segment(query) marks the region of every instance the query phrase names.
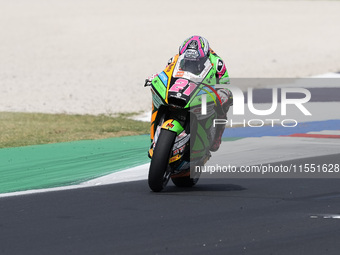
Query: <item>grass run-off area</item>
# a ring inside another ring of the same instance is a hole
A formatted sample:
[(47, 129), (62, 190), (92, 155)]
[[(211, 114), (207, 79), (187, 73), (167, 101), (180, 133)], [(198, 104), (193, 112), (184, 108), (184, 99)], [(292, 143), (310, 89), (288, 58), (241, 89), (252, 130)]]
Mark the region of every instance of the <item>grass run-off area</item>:
[(146, 122), (136, 121), (128, 118), (131, 114), (120, 114), (116, 116), (111, 116), (101, 115), (97, 116), (87, 115), (48, 114), (36, 113), (18, 113), (0, 112), (0, 148), (13, 147), (73, 141), (82, 140), (86, 140), (101, 139), (122, 136), (137, 135), (149, 133), (150, 124)]

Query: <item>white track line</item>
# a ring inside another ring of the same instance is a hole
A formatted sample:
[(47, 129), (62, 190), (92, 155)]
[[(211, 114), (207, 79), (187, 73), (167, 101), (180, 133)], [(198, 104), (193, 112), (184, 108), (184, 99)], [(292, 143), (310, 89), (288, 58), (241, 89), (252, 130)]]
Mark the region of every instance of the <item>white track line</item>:
[(26, 191), (22, 191), (7, 193), (0, 194), (0, 198), (3, 197), (8, 197), (33, 194), (41, 193), (58, 191), (76, 189), (96, 186), (117, 183), (128, 182), (133, 181), (147, 179), (148, 170), (149, 168), (149, 164), (143, 164), (145, 165), (138, 166), (130, 169), (115, 173), (107, 175), (103, 177), (98, 178), (76, 185), (72, 185), (68, 186), (52, 188), (30, 190)]

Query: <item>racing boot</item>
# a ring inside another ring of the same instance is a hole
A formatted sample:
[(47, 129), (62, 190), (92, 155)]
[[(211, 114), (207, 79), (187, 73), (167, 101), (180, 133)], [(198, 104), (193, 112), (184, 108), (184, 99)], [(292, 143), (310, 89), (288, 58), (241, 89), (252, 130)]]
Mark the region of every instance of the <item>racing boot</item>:
[(217, 125), (216, 130), (215, 137), (213, 143), (210, 148), (209, 150), (213, 152), (215, 152), (219, 149), (221, 142), (222, 136), (225, 129), (225, 125)]
[[(228, 89), (221, 89), (217, 92), (220, 97), (222, 102), (222, 107), (220, 107), (216, 110), (218, 119), (227, 119), (227, 113), (230, 107), (233, 103), (232, 92)], [(215, 137), (213, 143), (210, 148), (210, 151), (215, 152), (219, 149), (221, 142), (222, 136), (224, 132), (225, 128), (225, 125), (217, 125), (216, 130)]]

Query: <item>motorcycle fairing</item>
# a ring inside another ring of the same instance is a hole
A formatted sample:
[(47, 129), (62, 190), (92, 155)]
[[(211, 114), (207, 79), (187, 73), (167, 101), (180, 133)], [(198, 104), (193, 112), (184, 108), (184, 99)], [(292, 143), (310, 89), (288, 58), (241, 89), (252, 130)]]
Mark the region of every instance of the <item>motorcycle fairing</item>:
[(190, 141), (193, 142), (193, 147), (187, 146), (189, 141), (193, 134), (186, 134), (181, 124), (176, 119), (161, 120), (163, 115), (162, 109), (163, 105), (181, 109), (190, 108), (190, 112), (194, 113), (199, 121), (202, 116), (201, 111), (202, 95), (207, 94), (206, 98), (208, 114), (201, 119), (210, 118), (214, 112), (214, 105), (216, 105), (219, 98), (214, 88), (216, 81), (213, 67), (208, 59), (205, 64), (205, 68), (198, 76), (180, 69), (180, 62), (183, 58), (183, 56), (176, 55), (173, 60), (157, 77), (152, 80), (151, 89), (152, 93), (153, 105), (151, 133), (152, 145), (149, 151), (150, 158), (152, 158), (154, 148), (161, 129), (167, 129), (171, 131), (176, 132), (177, 136), (170, 157), (169, 164), (173, 163), (174, 168), (178, 170), (184, 166), (187, 159), (183, 161), (179, 161), (187, 150), (192, 151), (195, 158), (203, 156), (205, 150), (209, 145), (211, 137), (206, 134), (207, 127), (206, 123), (202, 126), (198, 123), (197, 135), (195, 141)]
[[(157, 109), (160, 105), (169, 104), (169, 98), (172, 98), (182, 100), (183, 108), (195, 107), (201, 104), (201, 94), (208, 94), (207, 101), (208, 104), (214, 103), (216, 106), (216, 98), (218, 97), (214, 89), (214, 85), (216, 82), (216, 78), (214, 74), (214, 69), (208, 58), (205, 64), (205, 67), (201, 73), (197, 75), (181, 70), (180, 66), (180, 62), (184, 57), (177, 55), (173, 58), (173, 62), (168, 65), (158, 76), (153, 79), (151, 86), (153, 101)], [(190, 82), (190, 80), (199, 82), (200, 83), (205, 83), (199, 85)]]

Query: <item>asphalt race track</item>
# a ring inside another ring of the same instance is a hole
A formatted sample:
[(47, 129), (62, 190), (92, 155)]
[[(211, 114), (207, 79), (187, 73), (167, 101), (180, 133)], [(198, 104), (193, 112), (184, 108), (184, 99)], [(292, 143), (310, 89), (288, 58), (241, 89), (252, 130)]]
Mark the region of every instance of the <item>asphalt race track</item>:
[[(159, 193), (151, 192), (145, 179), (137, 181), (86, 187), (74, 189), (4, 197), (0, 197), (0, 254), (148, 254), (281, 254), (286, 255), (303, 254), (340, 254), (340, 178), (312, 178), (306, 174), (306, 178), (261, 178), (241, 179), (229, 178), (201, 178), (197, 186), (188, 189), (178, 188), (170, 183), (164, 191)], [(277, 165), (332, 165), (340, 163), (339, 131), (338, 125), (327, 120), (339, 120), (337, 101), (326, 102), (318, 97), (314, 97), (315, 101), (313, 106), (323, 110), (320, 120), (316, 118), (310, 121), (326, 120), (324, 124), (333, 123), (330, 129), (319, 129), (307, 134), (312, 137), (251, 137), (224, 144), (209, 162), (223, 164), (234, 160), (233, 164), (241, 163), (247, 165), (270, 162)], [(336, 94), (333, 87), (327, 93)], [(277, 162), (279, 158), (286, 161)]]
[[(201, 179), (195, 188), (181, 189), (169, 184), (165, 191), (160, 193), (150, 193), (146, 180), (64, 191), (0, 198), (0, 254), (219, 254), (339, 254), (340, 246), (340, 179)], [(340, 154), (295, 160), (292, 163), (325, 163), (338, 162)]]

